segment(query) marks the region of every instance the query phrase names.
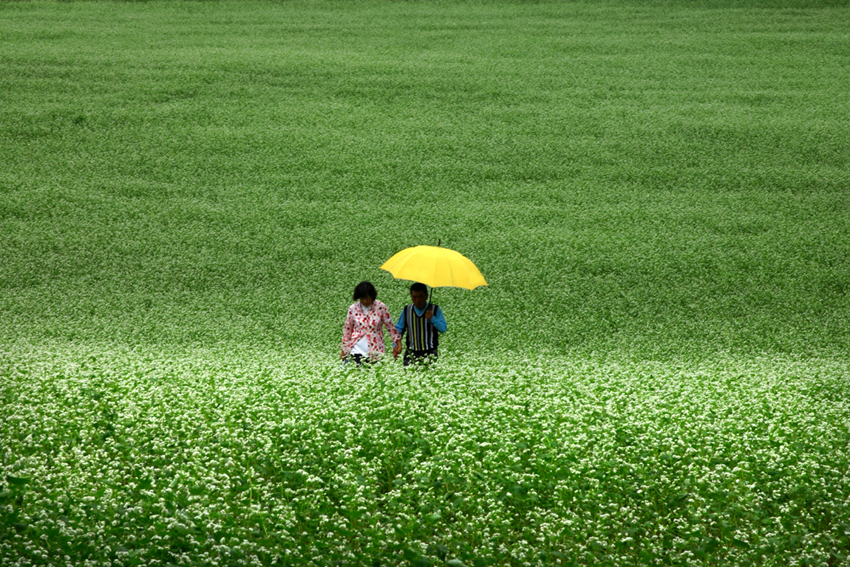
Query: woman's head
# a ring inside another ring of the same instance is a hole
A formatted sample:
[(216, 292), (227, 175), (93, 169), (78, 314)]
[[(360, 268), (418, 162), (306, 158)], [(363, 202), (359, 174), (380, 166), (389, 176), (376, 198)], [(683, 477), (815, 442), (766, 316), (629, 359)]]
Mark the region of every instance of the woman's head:
[(355, 288), (353, 296), (354, 301), (358, 301), (365, 307), (370, 307), (376, 298), (377, 296), (377, 291), (373, 284), (367, 281), (362, 281)]

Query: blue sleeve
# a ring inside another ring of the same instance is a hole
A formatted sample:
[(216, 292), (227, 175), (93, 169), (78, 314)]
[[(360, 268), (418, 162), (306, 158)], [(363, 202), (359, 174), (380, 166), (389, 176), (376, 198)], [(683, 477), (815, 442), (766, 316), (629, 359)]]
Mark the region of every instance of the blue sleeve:
[(442, 309), (438, 306), (431, 320), (431, 322), (438, 332), (445, 333), (447, 329), (447, 325)]
[(395, 328), (400, 334), (404, 334), (405, 324), (405, 309), (402, 309), (401, 313), (396, 323)]

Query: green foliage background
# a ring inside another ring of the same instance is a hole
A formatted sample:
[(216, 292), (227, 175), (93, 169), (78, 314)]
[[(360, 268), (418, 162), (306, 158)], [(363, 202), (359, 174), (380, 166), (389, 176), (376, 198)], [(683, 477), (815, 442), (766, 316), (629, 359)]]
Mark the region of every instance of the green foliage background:
[(555, 3), (234, 3), (5, 3), (1, 6), (0, 109), (0, 304), (2, 340), (114, 341), (140, 345), (239, 344), (334, 353), (352, 288), (362, 278), (373, 281), (393, 311), (401, 310), (407, 288), (377, 267), (401, 247), (441, 242), (476, 261), (491, 286), (477, 291), (437, 290), (452, 327), (447, 348), (462, 351), (514, 350), (563, 352), (624, 350), (651, 357), (712, 352), (840, 353), (848, 346), (850, 101), (846, 5), (802, 4), (769, 9), (731, 2)]

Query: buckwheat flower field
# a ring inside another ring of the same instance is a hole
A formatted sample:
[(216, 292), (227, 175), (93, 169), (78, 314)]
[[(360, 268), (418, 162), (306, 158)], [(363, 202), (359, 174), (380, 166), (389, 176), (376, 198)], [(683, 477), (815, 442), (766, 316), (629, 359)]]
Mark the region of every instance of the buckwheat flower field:
[[(850, 25), (846, 0), (385, 1), (369, 0), (54, 2), (0, 2), (0, 566), (531, 566), (850, 566)], [(410, 300), (409, 283), (378, 269), (401, 248), (439, 242), (478, 265), (490, 285), (473, 290), (437, 288), (433, 296), (448, 321), (437, 365), (409, 370), (388, 356), (367, 369), (340, 364), (341, 329), (357, 283), (370, 280), (395, 320)]]
[(361, 563), (365, 557), (387, 564), (587, 564), (630, 565), (680, 563), (834, 565), (844, 561), (850, 535), (847, 366), (826, 361), (721, 358), (702, 363), (522, 358), (501, 354), (490, 358), (456, 357), (424, 373), (384, 364), (369, 370), (345, 370), (324, 358), (293, 358), (269, 353), (196, 351), (179, 354), (85, 349), (74, 351), (14, 351), (3, 356), (3, 536), (0, 552), (5, 564), (180, 564), (239, 565)]

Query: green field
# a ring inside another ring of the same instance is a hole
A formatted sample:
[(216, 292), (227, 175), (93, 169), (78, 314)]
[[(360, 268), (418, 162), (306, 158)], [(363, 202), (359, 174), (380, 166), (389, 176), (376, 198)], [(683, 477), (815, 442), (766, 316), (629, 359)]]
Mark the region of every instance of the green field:
[[(675, 565), (850, 565), (850, 4), (845, 1), (791, 1), (404, 2), (297, 0), (288, 2), (0, 2), (0, 565)], [(356, 283), (370, 279), (396, 318), (406, 301), (408, 282), (394, 280), (378, 266), (403, 247), (439, 242), (472, 258), (489, 282), (488, 288), (435, 290), (449, 324), (437, 368), (413, 373), (388, 360), (368, 371), (342, 371), (338, 357), (342, 325)]]

